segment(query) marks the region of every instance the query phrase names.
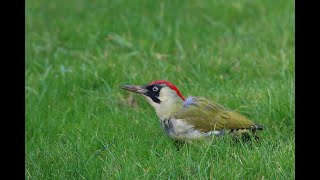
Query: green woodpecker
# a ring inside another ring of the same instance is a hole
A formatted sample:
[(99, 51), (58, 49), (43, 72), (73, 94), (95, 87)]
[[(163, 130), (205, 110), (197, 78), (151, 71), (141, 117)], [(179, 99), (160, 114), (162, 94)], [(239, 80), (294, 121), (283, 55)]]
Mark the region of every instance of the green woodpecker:
[(228, 109), (213, 101), (211, 101), (203, 97), (188, 97), (186, 100), (177, 87), (173, 84), (164, 80), (157, 80), (143, 86), (131, 85), (123, 85), (122, 88), (126, 90), (134, 92), (143, 95), (154, 108), (160, 121), (161, 126), (169, 137), (175, 140), (181, 141), (207, 138), (213, 136), (220, 136), (228, 133), (237, 134), (246, 134), (251, 131), (254, 135), (257, 130), (263, 130), (262, 126), (255, 124), (250, 120), (244, 116)]

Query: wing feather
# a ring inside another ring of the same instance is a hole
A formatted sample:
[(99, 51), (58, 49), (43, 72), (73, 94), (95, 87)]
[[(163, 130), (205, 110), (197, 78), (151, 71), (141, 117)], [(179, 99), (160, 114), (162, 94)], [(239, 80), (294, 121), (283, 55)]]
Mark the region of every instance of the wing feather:
[(202, 97), (192, 97), (192, 99), (189, 99), (188, 105), (186, 105), (180, 110), (175, 114), (175, 118), (180, 119), (195, 127), (194, 128), (204, 132), (207, 132), (215, 130), (218, 131), (224, 129), (237, 129), (248, 128), (253, 125), (252, 121), (240, 114), (230, 110), (217, 103)]

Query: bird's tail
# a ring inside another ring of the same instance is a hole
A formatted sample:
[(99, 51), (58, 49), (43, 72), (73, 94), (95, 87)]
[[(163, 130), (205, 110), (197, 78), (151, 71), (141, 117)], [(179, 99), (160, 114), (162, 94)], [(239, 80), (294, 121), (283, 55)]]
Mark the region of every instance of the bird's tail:
[(249, 129), (253, 132), (254, 132), (258, 130), (263, 130), (263, 126), (262, 125), (254, 124), (256, 125), (252, 125)]
[(256, 133), (256, 131), (261, 130), (263, 130), (263, 126), (261, 125), (256, 124), (254, 125), (253, 125), (248, 128), (240, 129), (235, 129), (230, 131), (235, 135), (235, 137), (242, 139), (243, 141), (247, 141), (252, 140), (252, 138), (256, 140), (257, 141), (259, 140), (259, 136)]

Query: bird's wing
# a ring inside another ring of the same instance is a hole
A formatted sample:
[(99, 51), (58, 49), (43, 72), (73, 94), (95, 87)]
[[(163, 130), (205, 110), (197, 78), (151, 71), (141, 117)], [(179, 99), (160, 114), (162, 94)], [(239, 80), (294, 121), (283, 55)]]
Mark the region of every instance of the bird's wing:
[(253, 122), (245, 117), (235, 112), (229, 110), (215, 102), (214, 102), (202, 97), (192, 97), (192, 99), (188, 98), (185, 103), (184, 107), (175, 114), (175, 118), (180, 119), (185, 122), (195, 127), (194, 128), (204, 132), (207, 132), (215, 130), (218, 131), (224, 129), (237, 129), (248, 128), (253, 125)]

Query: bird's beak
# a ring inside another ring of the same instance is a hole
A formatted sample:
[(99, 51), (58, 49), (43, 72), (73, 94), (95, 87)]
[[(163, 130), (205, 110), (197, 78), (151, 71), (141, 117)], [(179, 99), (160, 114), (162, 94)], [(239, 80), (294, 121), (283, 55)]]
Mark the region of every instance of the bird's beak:
[(142, 86), (132, 85), (122, 85), (121, 88), (126, 90), (141, 94), (143, 94), (149, 91)]

